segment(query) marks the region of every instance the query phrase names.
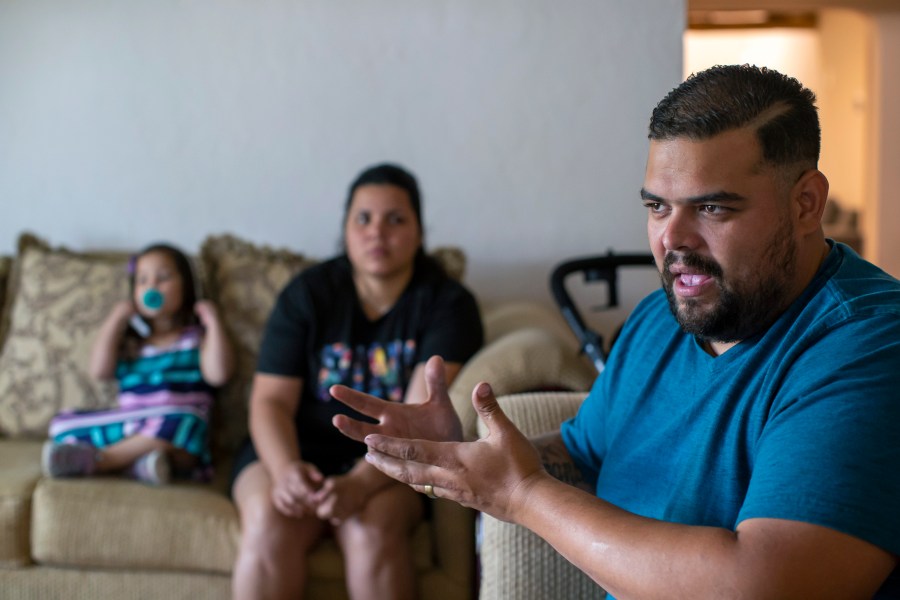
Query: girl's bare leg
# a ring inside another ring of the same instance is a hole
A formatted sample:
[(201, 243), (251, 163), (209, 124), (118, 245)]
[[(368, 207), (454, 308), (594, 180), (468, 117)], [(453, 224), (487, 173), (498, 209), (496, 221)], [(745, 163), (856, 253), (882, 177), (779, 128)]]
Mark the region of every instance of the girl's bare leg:
[(119, 471), (131, 465), (140, 457), (154, 450), (160, 450), (168, 452), (173, 449), (172, 445), (164, 440), (138, 435), (134, 435), (114, 444), (99, 450), (96, 465), (96, 470), (101, 473)]

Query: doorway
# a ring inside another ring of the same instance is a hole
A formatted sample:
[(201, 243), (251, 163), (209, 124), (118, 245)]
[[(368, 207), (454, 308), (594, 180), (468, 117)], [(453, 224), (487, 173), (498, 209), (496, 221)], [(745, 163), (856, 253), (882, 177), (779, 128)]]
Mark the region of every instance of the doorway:
[(867, 166), (871, 161), (869, 154), (872, 145), (868, 135), (873, 117), (870, 98), (871, 82), (871, 24), (866, 16), (853, 10), (829, 9), (798, 11), (755, 10), (690, 11), (688, 27), (684, 37), (684, 76), (717, 64), (753, 64), (771, 68), (794, 77), (816, 94), (823, 134), (820, 168), (830, 179), (829, 201), (824, 221), (827, 236), (846, 243), (864, 255), (870, 254), (864, 242), (863, 223), (870, 210), (866, 203), (870, 196)]

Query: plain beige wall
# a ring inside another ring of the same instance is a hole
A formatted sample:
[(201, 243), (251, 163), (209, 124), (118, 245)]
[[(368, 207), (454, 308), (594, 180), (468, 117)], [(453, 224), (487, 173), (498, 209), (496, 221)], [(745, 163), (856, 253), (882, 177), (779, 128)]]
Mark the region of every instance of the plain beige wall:
[(818, 28), (821, 36), (820, 52), (822, 71), (822, 89), (819, 100), (821, 121), (823, 132), (823, 150), (820, 168), (829, 176), (831, 196), (839, 200), (842, 205), (865, 213), (868, 205), (867, 188), (867, 162), (871, 159), (869, 155), (868, 122), (873, 116), (873, 101), (871, 91), (871, 60), (872, 26), (870, 19), (857, 11), (838, 9), (829, 9), (820, 11)]
[(900, 188), (900, 111), (897, 106), (900, 90), (900, 11), (873, 14), (873, 92), (875, 117), (871, 123), (872, 155), (872, 209), (866, 221), (866, 231), (872, 243), (871, 258), (895, 277), (900, 277)]

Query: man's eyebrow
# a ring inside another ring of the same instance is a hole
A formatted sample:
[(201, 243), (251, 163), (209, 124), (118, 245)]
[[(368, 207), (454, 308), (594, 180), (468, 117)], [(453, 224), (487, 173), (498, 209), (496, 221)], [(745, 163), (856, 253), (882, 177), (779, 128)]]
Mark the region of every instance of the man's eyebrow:
[[(684, 203), (693, 204), (705, 204), (719, 202), (730, 202), (745, 201), (747, 197), (734, 192), (721, 191), (687, 198), (683, 200)], [(642, 187), (640, 195), (643, 200), (648, 201), (664, 203), (669, 201), (648, 191)]]

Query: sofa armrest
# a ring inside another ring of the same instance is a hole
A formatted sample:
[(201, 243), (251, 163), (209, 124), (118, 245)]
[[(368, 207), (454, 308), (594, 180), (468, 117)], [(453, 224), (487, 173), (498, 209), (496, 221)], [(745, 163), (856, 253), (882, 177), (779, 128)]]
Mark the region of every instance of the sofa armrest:
[[(547, 542), (525, 528), (482, 515), (481, 579), (479, 600), (498, 600), (512, 598), (519, 600), (554, 598), (604, 598), (606, 592), (553, 549)], [(499, 403), (504, 411), (521, 431), (530, 437), (558, 429), (562, 422), (575, 415), (586, 393), (569, 393), (521, 394), (499, 398)], [(478, 430), (480, 435), (488, 434), (485, 425), (479, 421)]]
[(450, 387), (450, 396), (462, 422), (464, 438), (475, 439), (477, 416), (471, 404), (472, 389), (481, 381), (489, 382), (497, 396), (544, 390), (588, 390), (596, 375), (587, 362), (571, 345), (554, 333), (542, 327), (524, 327), (507, 333), (486, 346), (467, 362)]

